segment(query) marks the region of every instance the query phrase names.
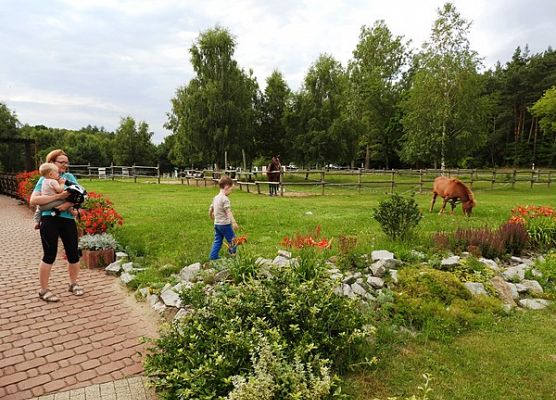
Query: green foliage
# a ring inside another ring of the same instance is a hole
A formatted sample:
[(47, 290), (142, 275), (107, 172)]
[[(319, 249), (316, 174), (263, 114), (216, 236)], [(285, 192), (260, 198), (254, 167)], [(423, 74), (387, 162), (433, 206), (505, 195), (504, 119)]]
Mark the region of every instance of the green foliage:
[(538, 101), (532, 106), (530, 110), (535, 117), (539, 118), (539, 123), (540, 125), (546, 133), (556, 133), (556, 86), (551, 87), (553, 88), (548, 89)]
[(551, 294), (556, 295), (556, 252), (551, 252), (544, 257), (546, 258), (542, 261), (538, 261), (535, 263), (535, 267), (543, 276), (534, 276), (534, 279), (538, 281), (546, 292)]
[(120, 125), (116, 131), (114, 142), (114, 162), (118, 165), (130, 166), (135, 165), (152, 165), (155, 160), (155, 148), (151, 141), (153, 133), (148, 131), (149, 128), (147, 123), (142, 121), (137, 124), (133, 118), (129, 116), (121, 119)]
[(533, 246), (541, 250), (548, 250), (554, 248), (556, 245), (556, 217), (552, 216), (548, 217), (541, 216), (536, 218), (532, 218), (527, 221), (526, 228)]
[(103, 233), (101, 234), (92, 234), (94, 235), (87, 234), (79, 238), (79, 248), (82, 249), (92, 250), (109, 249), (117, 249), (118, 244), (114, 237), (108, 233)]
[(394, 303), (389, 307), (390, 313), (394, 320), (403, 325), (420, 330), (428, 337), (439, 339), (448, 338), (464, 330), (491, 322), (494, 316), (502, 313), (501, 303), (497, 298), (484, 296), (472, 296), (460, 281), (473, 276), (484, 282), (490, 274), (484, 270), (472, 259), (452, 273), (429, 268), (407, 268), (399, 271), (399, 289), (395, 294)]
[(273, 393), (280, 398), (304, 398), (303, 393), (313, 393), (319, 398), (331, 398), (330, 383), (332, 371), (343, 371), (352, 362), (362, 355), (360, 346), (364, 344), (370, 332), (365, 328), (367, 318), (357, 301), (333, 294), (333, 283), (328, 280), (320, 264), (313, 264), (314, 273), (308, 277), (302, 261), (297, 265), (270, 269), (272, 277), (268, 278), (262, 273), (235, 286), (216, 285), (213, 294), (202, 296), (200, 284), (184, 292), (182, 298), (191, 302), (196, 308), (193, 314), (175, 325), (154, 342), (146, 360), (145, 369), (150, 376), (157, 377), (153, 384), (162, 398), (201, 399), (215, 399), (230, 395), (233, 399), (242, 394), (252, 394), (256, 387), (269, 396)]
[(394, 194), (388, 199), (380, 202), (377, 208), (374, 212), (373, 216), (379, 223), (384, 233), (390, 238), (394, 240), (399, 239), (405, 239), (417, 226), (422, 218), (422, 214), (419, 209), (415, 201), (414, 197), (407, 198)]
[(490, 279), (495, 276), (495, 273), (481, 262), (474, 257), (467, 257), (462, 260), (460, 264), (453, 268), (450, 272), (458, 278), (462, 282), (473, 282), (482, 283), (489, 294), (496, 296), (496, 293), (494, 288), (490, 282)]

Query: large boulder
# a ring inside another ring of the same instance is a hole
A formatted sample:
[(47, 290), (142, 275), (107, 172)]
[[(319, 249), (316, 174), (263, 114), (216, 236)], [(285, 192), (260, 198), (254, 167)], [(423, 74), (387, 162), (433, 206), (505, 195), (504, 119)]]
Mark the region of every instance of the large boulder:
[(525, 272), (530, 268), (529, 265), (523, 263), (518, 265), (505, 269), (502, 273), (503, 278), (507, 281), (518, 281), (518, 282), (522, 281), (525, 277)]
[(162, 301), (166, 306), (175, 307), (179, 308), (181, 305), (181, 300), (179, 294), (174, 291), (170, 288), (161, 292), (160, 297)]
[(201, 264), (199, 263), (195, 263), (185, 267), (180, 271), (179, 275), (181, 280), (184, 281), (195, 282), (201, 270)]
[(543, 299), (521, 299), (523, 300), (519, 300), (519, 305), (524, 308), (526, 308), (532, 310), (538, 310), (546, 308), (550, 303), (550, 301)]
[(460, 258), (461, 257), (453, 255), (455, 256), (448, 257), (441, 260), (441, 268), (444, 269), (450, 269), (459, 265), (460, 263)]
[(394, 259), (394, 254), (389, 251), (385, 250), (374, 250), (376, 251), (372, 251), (371, 256), (372, 261), (385, 260), (390, 259)]
[(109, 264), (105, 269), (106, 274), (117, 275), (121, 272), (122, 268), (123, 260), (121, 259)]
[[(509, 284), (500, 276), (494, 276), (490, 281), (494, 287), (498, 296), (504, 304), (509, 304), (512, 308), (516, 306), (514, 294)], [(516, 289), (515, 296), (519, 297)]]
[(524, 280), (520, 283), (527, 288), (527, 292), (528, 292), (532, 294), (538, 294), (543, 293), (543, 289), (539, 282), (535, 280)]
[(463, 284), (466, 288), (473, 296), (477, 296), (482, 295), (488, 296), (488, 294), (484, 287), (485, 286), (481, 283), (475, 282), (464, 282)]

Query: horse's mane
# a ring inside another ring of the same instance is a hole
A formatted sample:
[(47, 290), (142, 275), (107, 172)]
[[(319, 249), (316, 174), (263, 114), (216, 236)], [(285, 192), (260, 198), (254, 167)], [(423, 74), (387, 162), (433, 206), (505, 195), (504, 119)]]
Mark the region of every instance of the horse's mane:
[(473, 192), (471, 191), (467, 185), (466, 185), (460, 180), (456, 178), (452, 178), (454, 182), (455, 182), (463, 187), (468, 197), (469, 201), (472, 201), (474, 204), (475, 202)]

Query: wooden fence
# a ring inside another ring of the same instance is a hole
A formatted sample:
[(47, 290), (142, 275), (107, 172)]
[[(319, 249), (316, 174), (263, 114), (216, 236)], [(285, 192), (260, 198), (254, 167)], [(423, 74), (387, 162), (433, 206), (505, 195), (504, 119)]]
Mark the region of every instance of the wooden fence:
[[(96, 167), (88, 165), (70, 165), (70, 171), (80, 179), (101, 179), (156, 183), (171, 183), (206, 187), (215, 185), (222, 175), (227, 175), (233, 178), (241, 190), (259, 194), (268, 194), (269, 185), (277, 185), (281, 196), (285, 191), (324, 195), (328, 191), (341, 189), (362, 191), (372, 189), (386, 190), (392, 193), (399, 190), (421, 192), (431, 190), (434, 178), (440, 174), (459, 178), (472, 188), (478, 187), (487, 189), (502, 185), (513, 188), (517, 185), (532, 187), (544, 185), (550, 188), (556, 174), (556, 170), (526, 169), (497, 169), (489, 170), (467, 169), (449, 169), (445, 170), (431, 169), (367, 170), (363, 169), (353, 170), (287, 170), (270, 173), (280, 174), (280, 183), (267, 182), (267, 172), (255, 171), (225, 170), (187, 170), (170, 174), (161, 174), (159, 167), (145, 166), (118, 166)], [(14, 175), (4, 174), (0, 176), (0, 192), (14, 196), (18, 185)]]

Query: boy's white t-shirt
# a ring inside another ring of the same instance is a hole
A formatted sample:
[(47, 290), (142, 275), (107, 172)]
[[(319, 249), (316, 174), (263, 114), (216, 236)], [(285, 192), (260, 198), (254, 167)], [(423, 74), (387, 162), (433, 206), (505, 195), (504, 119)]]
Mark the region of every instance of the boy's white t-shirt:
[(53, 179), (47, 178), (45, 178), (42, 184), (41, 189), (41, 194), (44, 195), (54, 195), (61, 192), (56, 190), (56, 189), (60, 187), (60, 186), (59, 182)]
[(231, 204), (229, 198), (224, 193), (220, 193), (214, 197), (211, 207), (212, 207), (214, 214), (214, 225), (224, 225), (231, 224), (231, 220), (225, 211), (231, 209)]

